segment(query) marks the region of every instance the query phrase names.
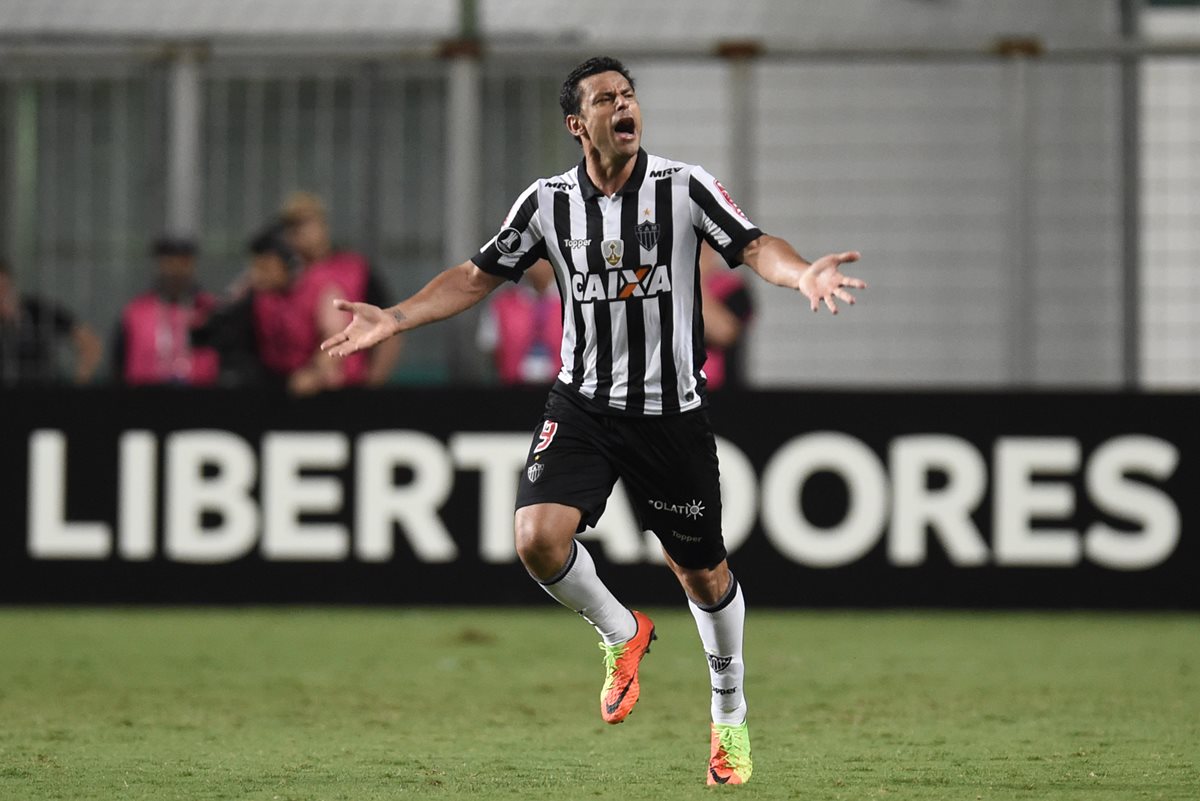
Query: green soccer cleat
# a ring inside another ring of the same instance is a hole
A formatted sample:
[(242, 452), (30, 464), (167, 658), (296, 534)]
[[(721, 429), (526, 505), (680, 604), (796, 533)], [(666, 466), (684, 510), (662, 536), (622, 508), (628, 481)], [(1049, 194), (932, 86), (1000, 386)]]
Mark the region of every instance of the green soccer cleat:
[(752, 763), (751, 748), (747, 723), (736, 725), (711, 723), (711, 754), (707, 779), (707, 785), (730, 784), (744, 784), (750, 780), (752, 772)]

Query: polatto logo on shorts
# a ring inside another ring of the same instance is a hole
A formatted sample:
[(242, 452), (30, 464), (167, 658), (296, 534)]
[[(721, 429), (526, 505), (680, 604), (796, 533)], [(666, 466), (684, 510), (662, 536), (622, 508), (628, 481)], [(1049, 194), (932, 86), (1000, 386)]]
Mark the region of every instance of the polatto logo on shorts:
[(647, 502), (657, 511), (664, 511), (681, 515), (694, 520), (702, 517), (705, 510), (704, 502), (697, 500), (693, 500), (683, 504), (672, 504), (661, 501), (653, 500)]

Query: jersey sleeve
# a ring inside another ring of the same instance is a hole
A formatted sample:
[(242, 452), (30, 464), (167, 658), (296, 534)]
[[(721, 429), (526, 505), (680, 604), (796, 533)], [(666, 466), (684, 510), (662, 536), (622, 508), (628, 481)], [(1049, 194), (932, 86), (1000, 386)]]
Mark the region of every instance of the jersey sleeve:
[(764, 234), (751, 222), (719, 181), (701, 167), (693, 167), (689, 180), (689, 194), (693, 224), (701, 233), (705, 239), (725, 260), (730, 267), (736, 267), (739, 263), (738, 257), (748, 244)]
[(515, 282), (519, 281), (525, 270), (539, 259), (546, 257), (546, 248), (538, 214), (539, 183), (535, 182), (520, 195), (510, 210), (498, 233), (484, 245), (471, 261), (483, 271)]

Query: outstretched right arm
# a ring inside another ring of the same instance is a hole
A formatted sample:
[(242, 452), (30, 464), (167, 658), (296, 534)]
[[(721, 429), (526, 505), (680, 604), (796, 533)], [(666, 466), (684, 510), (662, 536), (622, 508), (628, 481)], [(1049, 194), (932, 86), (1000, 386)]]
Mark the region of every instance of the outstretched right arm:
[(394, 306), (384, 309), (365, 303), (336, 300), (333, 304), (339, 309), (350, 313), (354, 316), (346, 328), (322, 342), (321, 349), (333, 357), (344, 357), (361, 350), (369, 348), (398, 333), (451, 317), (475, 305), (503, 282), (503, 278), (485, 272), (469, 261), (443, 271), (412, 297)]

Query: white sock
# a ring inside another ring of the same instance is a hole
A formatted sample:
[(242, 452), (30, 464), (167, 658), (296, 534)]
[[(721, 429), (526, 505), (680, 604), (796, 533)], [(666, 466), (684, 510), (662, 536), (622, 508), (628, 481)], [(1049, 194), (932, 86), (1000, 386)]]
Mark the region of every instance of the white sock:
[(737, 582), (731, 575), (729, 589), (724, 598), (712, 607), (702, 607), (689, 599), (689, 608), (695, 620), (707, 657), (713, 693), (711, 706), (712, 720), (717, 723), (730, 724), (742, 724), (746, 717), (746, 704), (743, 691), (744, 667), (742, 654), (745, 607), (743, 595)]
[(576, 611), (596, 629), (605, 644), (614, 645), (628, 641), (636, 634), (637, 624), (631, 612), (617, 600), (598, 577), (593, 559), (582, 544), (573, 539), (571, 553), (563, 567), (557, 575), (546, 581), (539, 581), (544, 590), (560, 603)]

